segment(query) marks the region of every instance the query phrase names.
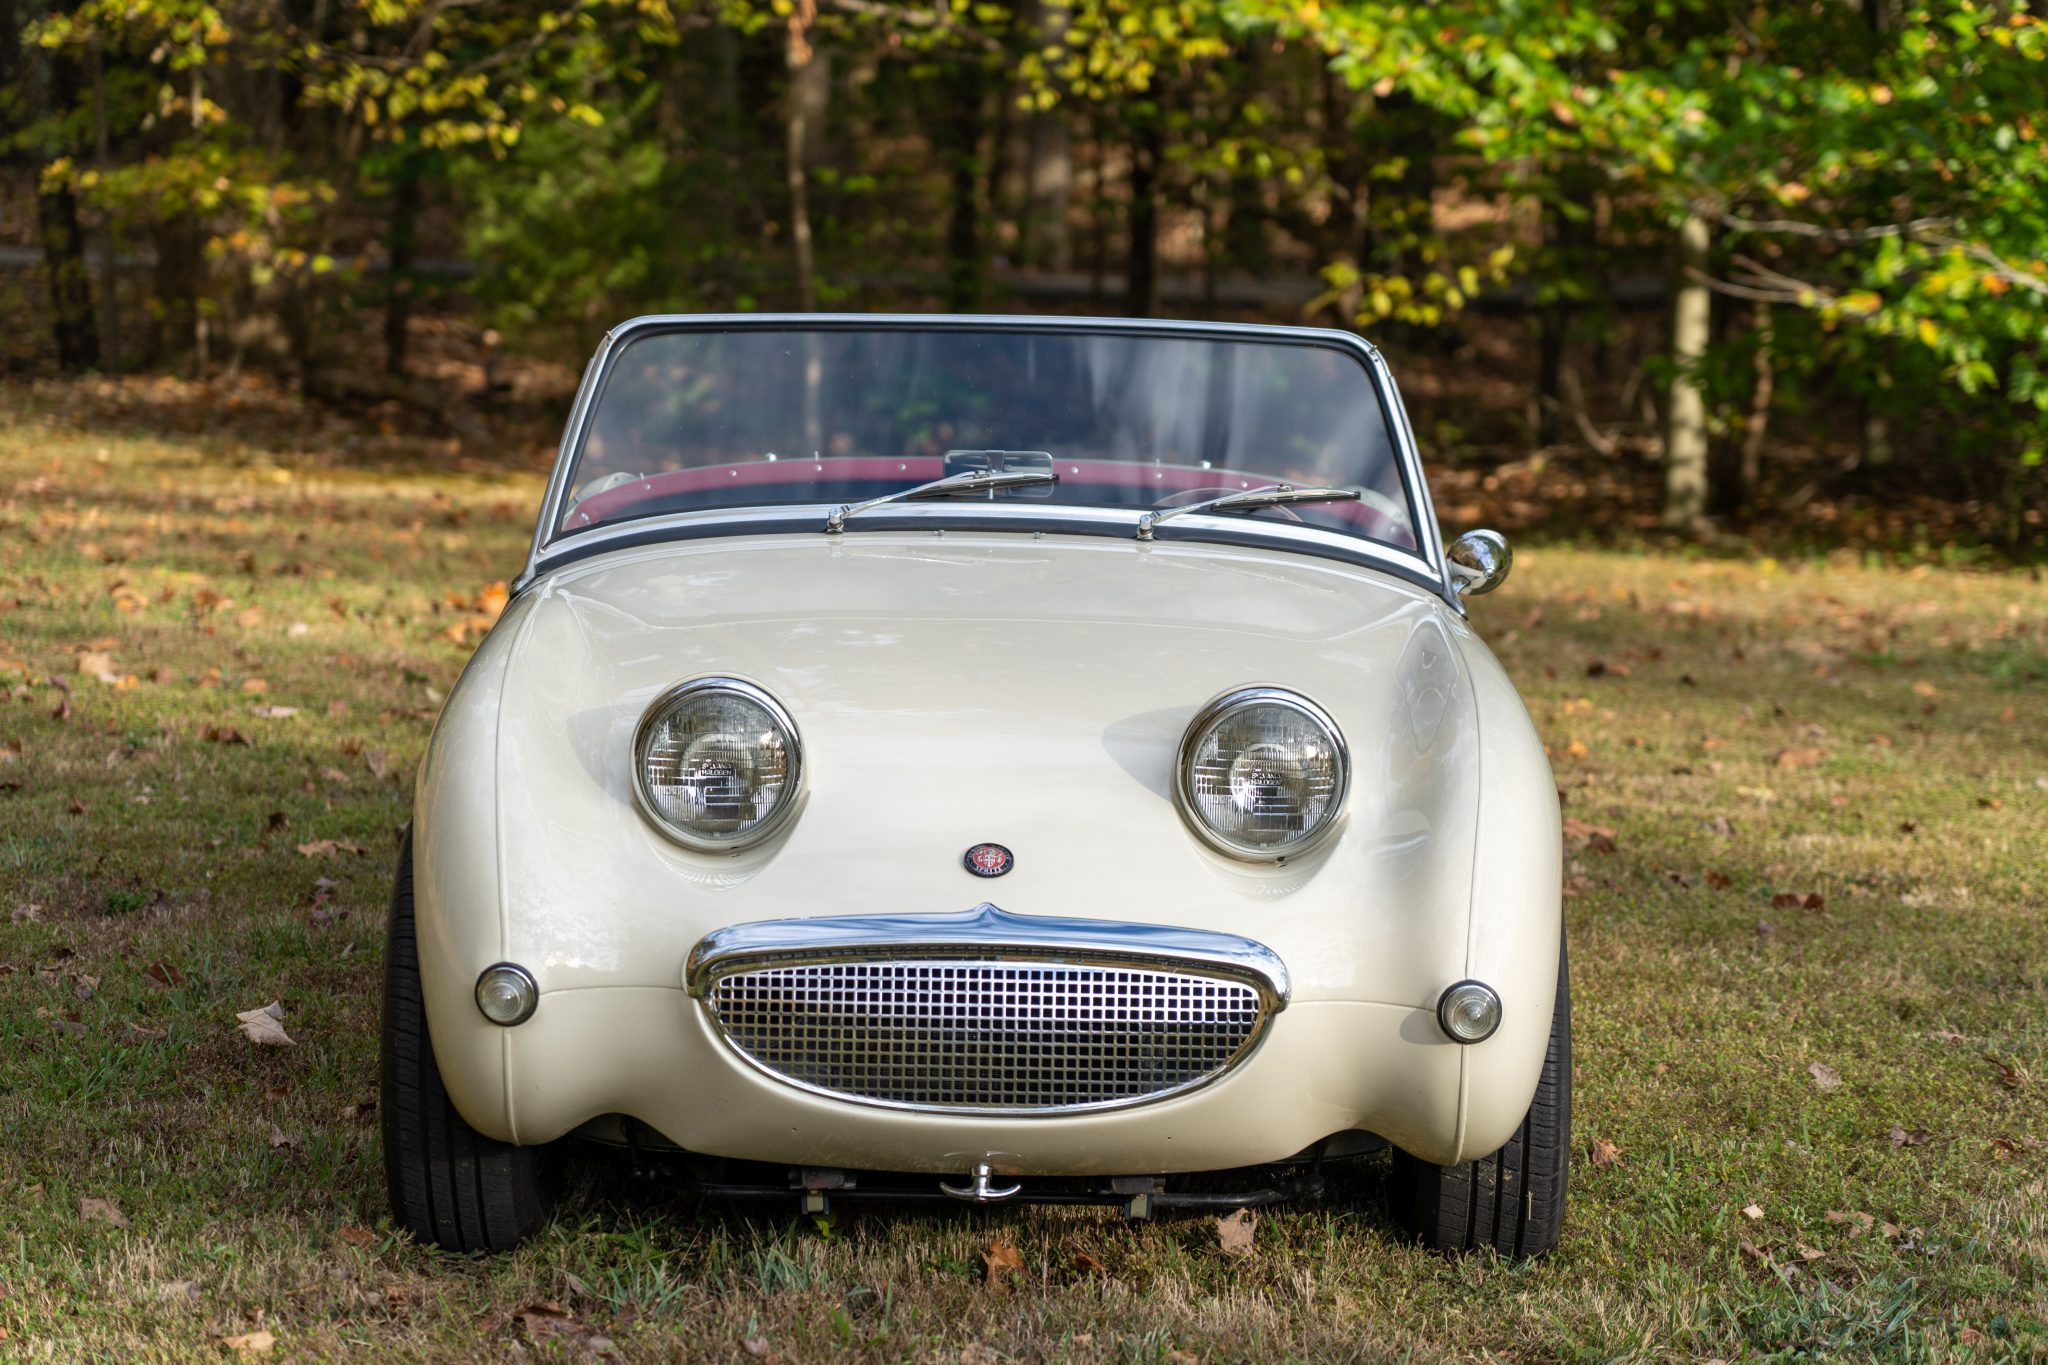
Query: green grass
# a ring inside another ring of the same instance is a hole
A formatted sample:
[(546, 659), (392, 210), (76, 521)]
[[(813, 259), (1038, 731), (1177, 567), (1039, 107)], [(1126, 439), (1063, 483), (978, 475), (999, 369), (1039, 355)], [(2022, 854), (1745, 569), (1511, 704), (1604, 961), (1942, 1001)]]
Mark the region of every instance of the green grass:
[[(533, 476), (464, 472), (428, 450), (352, 446), (274, 418), (157, 439), (134, 416), (79, 429), (59, 421), (50, 395), (0, 389), (0, 1134), (0, 1358), (215, 1359), (225, 1338), (266, 1329), (279, 1356), (587, 1356), (600, 1333), (624, 1359), (819, 1357), (1103, 1360), (1852, 1355), (2000, 1359), (2048, 1354), (2048, 1057), (2048, 703), (2048, 589), (2022, 575), (1523, 547), (1515, 578), (1473, 614), (1517, 678), (1554, 753), (1567, 816), (1615, 833), (1571, 855), (1578, 1151), (1563, 1249), (1534, 1266), (1424, 1256), (1392, 1236), (1372, 1161), (1344, 1174), (1330, 1202), (1266, 1213), (1249, 1260), (1226, 1259), (1206, 1218), (1131, 1228), (1098, 1211), (841, 1212), (828, 1222), (695, 1202), (581, 1162), (557, 1223), (515, 1256), (464, 1261), (410, 1245), (385, 1216), (373, 1100), (383, 908), (395, 835), (433, 711), (473, 644), (478, 598), (518, 566), (538, 488)], [(237, 1033), (234, 1014), (278, 999), (297, 1047), (258, 1050)], [(1019, 1248), (1025, 1273), (990, 1285), (981, 1254), (998, 1238)], [(518, 1309), (554, 1300), (584, 1332), (554, 1333)], [(113, 1200), (130, 1226), (81, 1219), (81, 1199)]]

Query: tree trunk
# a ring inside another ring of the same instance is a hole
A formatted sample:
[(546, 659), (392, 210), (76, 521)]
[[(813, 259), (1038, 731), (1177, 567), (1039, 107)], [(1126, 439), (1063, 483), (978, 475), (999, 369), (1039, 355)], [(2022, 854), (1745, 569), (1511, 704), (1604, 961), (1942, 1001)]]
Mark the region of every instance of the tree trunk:
[[(78, 220), (77, 203), (67, 179), (38, 184), (37, 215), (52, 308), (53, 332), (60, 367), (68, 371), (97, 368), (100, 357), (85, 239)], [(62, 124), (77, 108), (82, 87), (76, 61), (65, 50), (56, 50), (47, 58), (45, 93), (47, 113)], [(40, 149), (48, 161), (71, 153), (73, 149), (54, 140), (53, 144)]]
[(1749, 414), (1744, 430), (1738, 476), (1741, 501), (1745, 511), (1756, 505), (1761, 480), (1762, 460), (1775, 384), (1773, 338), (1770, 304), (1759, 301), (1754, 304), (1754, 322), (1757, 344), (1753, 362), (1755, 377)]
[(951, 188), (946, 240), (946, 306), (951, 313), (977, 312), (982, 305), (983, 263), (979, 228), (982, 216), (982, 138), (985, 120), (984, 77), (979, 65), (962, 62), (947, 102), (949, 115), (941, 119), (942, 137), (951, 166)]
[(1070, 129), (1063, 105), (1033, 115), (1028, 170), (1028, 260), (1037, 267), (1062, 272), (1072, 269), (1073, 253), (1069, 223), (1073, 177)]
[(1129, 236), (1126, 278), (1126, 304), (1133, 317), (1155, 316), (1159, 307), (1159, 285), (1157, 263), (1158, 209), (1158, 175), (1163, 154), (1163, 119), (1157, 110), (1140, 118), (1131, 143), (1131, 167), (1129, 181)]
[(38, 220), (52, 302), (54, 336), (60, 368), (70, 371), (94, 369), (99, 365), (99, 346), (83, 238), (77, 216), (75, 199), (67, 183), (38, 192)]
[(396, 377), (405, 373), (408, 333), (415, 291), (412, 269), (415, 255), (417, 221), (420, 207), (420, 167), (414, 154), (401, 154), (394, 171), (393, 193), (387, 235), (388, 268), (386, 277), (384, 327), (385, 372)]
[(1709, 343), (1711, 323), (1711, 292), (1704, 281), (1709, 247), (1709, 230), (1705, 218), (1694, 214), (1686, 219), (1679, 230), (1678, 271), (1672, 320), (1671, 355), (1674, 371), (1666, 417), (1664, 526), (1692, 535), (1704, 529), (1708, 490), (1709, 446), (1705, 398), (1698, 371)]
[(786, 22), (785, 62), (789, 77), (785, 103), (785, 146), (790, 228), (799, 310), (809, 312), (818, 308), (808, 196), (809, 104), (817, 56), (810, 42), (810, 29), (816, 13), (814, 0), (799, 0)]
[[(110, 213), (101, 211), (95, 231), (94, 253), (98, 260), (104, 368), (117, 372), (122, 368), (122, 324), (117, 276), (117, 250)], [(95, 168), (104, 176), (111, 167), (109, 119), (107, 114), (104, 63), (99, 40), (95, 36), (90, 47), (91, 59), (92, 117)]]

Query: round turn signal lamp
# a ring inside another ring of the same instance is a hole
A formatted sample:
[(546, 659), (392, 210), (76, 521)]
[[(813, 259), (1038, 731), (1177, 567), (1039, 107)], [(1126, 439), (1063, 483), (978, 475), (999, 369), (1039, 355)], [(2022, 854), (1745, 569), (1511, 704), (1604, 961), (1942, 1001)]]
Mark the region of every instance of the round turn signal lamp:
[(481, 1013), (493, 1023), (508, 1027), (518, 1025), (531, 1017), (537, 1005), (538, 991), (533, 977), (522, 967), (509, 963), (500, 963), (487, 968), (478, 978), (475, 989), (475, 999)]
[(1459, 1044), (1477, 1044), (1492, 1036), (1499, 1026), (1502, 1016), (1502, 1003), (1497, 993), (1483, 983), (1467, 980), (1452, 985), (1441, 995), (1437, 1008), (1438, 1022), (1447, 1036)]

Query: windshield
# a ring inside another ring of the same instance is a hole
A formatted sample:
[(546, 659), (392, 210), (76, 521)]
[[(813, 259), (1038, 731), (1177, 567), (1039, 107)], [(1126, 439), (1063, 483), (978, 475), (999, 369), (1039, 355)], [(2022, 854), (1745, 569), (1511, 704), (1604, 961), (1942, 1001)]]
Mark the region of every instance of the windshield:
[(1302, 522), (1415, 552), (1417, 523), (1382, 400), (1360, 356), (1337, 346), (1273, 340), (1188, 338), (1096, 331), (879, 327), (655, 331), (630, 340), (612, 358), (572, 463), (555, 536), (653, 515), (717, 508), (856, 503), (969, 470), (1051, 470), (1059, 482), (977, 495), (1019, 508), (1176, 506), (1278, 482), (1357, 489), (1360, 500), (1297, 504), (1235, 515)]

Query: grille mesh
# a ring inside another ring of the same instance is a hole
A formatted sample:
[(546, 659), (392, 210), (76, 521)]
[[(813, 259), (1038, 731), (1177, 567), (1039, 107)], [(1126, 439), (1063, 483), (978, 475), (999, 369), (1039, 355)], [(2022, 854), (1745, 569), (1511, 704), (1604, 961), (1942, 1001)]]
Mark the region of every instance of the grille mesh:
[(1255, 1037), (1264, 1014), (1258, 991), (1239, 980), (1152, 969), (1004, 961), (915, 960), (774, 966), (724, 975), (713, 982), (706, 1001), (729, 1041), (765, 1070), (804, 1085), (860, 1099), (934, 1109), (1027, 1110), (1117, 1105), (1181, 1090), (1228, 1069)]

